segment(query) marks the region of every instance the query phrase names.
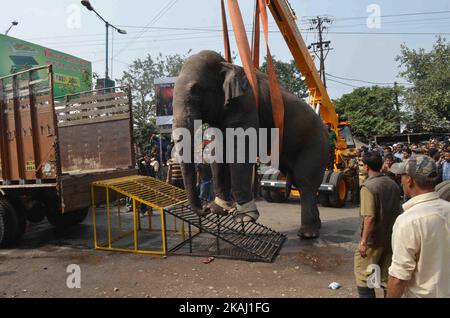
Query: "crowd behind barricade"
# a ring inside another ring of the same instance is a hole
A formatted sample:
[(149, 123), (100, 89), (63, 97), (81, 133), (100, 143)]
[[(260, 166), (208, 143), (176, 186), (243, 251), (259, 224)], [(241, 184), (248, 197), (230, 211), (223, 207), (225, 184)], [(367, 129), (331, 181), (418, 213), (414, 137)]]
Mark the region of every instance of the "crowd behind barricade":
[[(169, 141), (163, 137), (153, 134), (149, 138), (150, 148), (150, 154), (139, 154), (137, 161), (136, 166), (140, 175), (151, 177), (164, 181), (178, 188), (184, 189), (184, 183), (180, 164), (173, 157), (172, 151), (174, 147), (174, 143), (173, 140)], [(199, 163), (196, 166), (196, 184), (198, 191), (200, 200), (206, 203), (214, 200), (211, 168), (209, 164)]]
[(369, 143), (369, 146), (362, 146), (353, 153), (343, 155), (342, 165), (339, 167), (344, 173), (347, 186), (350, 191), (351, 199), (353, 203), (359, 203), (359, 188), (368, 177), (363, 168), (363, 157), (365, 153), (371, 152), (375, 152), (380, 154), (383, 161), (381, 172), (391, 177), (400, 185), (400, 179), (393, 174), (389, 170), (394, 163), (404, 162), (419, 155), (425, 155), (431, 157), (437, 164), (439, 178), (439, 182), (450, 181), (450, 140), (440, 140), (432, 139), (428, 141), (416, 143), (398, 143), (379, 145), (374, 142)]
[(354, 256), (354, 271), (358, 293), (361, 298), (375, 298), (375, 287), (382, 287), (387, 297), (450, 297), (450, 144), (449, 140), (431, 140), (426, 142), (407, 144), (378, 145), (373, 142), (368, 147), (363, 146), (356, 151), (354, 155), (347, 155), (344, 161), (344, 171), (351, 176), (351, 183), (355, 183), (359, 192), (352, 194), (360, 199), (360, 209), (361, 219), (360, 240)]

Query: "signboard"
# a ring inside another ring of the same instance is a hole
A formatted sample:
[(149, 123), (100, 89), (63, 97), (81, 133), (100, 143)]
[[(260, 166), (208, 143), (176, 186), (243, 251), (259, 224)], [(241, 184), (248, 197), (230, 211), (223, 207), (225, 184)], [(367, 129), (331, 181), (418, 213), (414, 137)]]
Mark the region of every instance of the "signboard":
[(55, 97), (84, 91), (88, 91), (92, 89), (92, 67), (91, 62), (67, 54), (18, 39), (0, 34), (0, 77), (13, 73), (19, 72), (34, 67), (52, 64), (54, 73), (54, 93)]
[(156, 106), (157, 113), (156, 124), (159, 126), (163, 126), (167, 130), (168, 126), (171, 127), (173, 123), (173, 96), (176, 78), (174, 77), (155, 79), (154, 84), (155, 82)]

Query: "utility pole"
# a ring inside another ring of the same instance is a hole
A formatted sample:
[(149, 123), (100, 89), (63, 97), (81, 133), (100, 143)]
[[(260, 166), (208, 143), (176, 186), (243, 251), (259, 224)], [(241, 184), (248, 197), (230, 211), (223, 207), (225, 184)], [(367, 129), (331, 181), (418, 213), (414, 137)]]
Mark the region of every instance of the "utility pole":
[(313, 51), (319, 59), (320, 63), (319, 68), (319, 72), (323, 82), (324, 86), (327, 87), (326, 80), (325, 63), (326, 57), (327, 59), (328, 54), (332, 49), (330, 46), (331, 41), (324, 41), (324, 33), (334, 21), (334, 18), (323, 16), (318, 16), (309, 20), (311, 26), (307, 31), (313, 31), (318, 30), (318, 41), (312, 44), (307, 48), (313, 50)]

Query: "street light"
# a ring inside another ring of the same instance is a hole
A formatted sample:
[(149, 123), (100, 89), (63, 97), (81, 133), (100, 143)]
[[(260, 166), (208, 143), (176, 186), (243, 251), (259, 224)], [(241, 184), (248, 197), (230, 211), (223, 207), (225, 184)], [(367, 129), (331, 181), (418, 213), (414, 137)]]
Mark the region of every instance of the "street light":
[(12, 21), (14, 22), (11, 22), (11, 26), (6, 30), (5, 35), (8, 35), (9, 31), (11, 30), (13, 26), (16, 26), (20, 23), (16, 21)]
[(106, 80), (109, 79), (109, 67), (108, 63), (109, 57), (109, 27), (113, 28), (115, 30), (120, 34), (126, 35), (127, 34), (126, 30), (120, 29), (111, 24), (102, 17), (93, 7), (89, 0), (84, 0), (80, 2), (83, 6), (87, 8), (87, 10), (92, 11), (96, 14), (98, 18), (102, 20), (105, 24), (106, 28), (106, 57), (105, 78), (105, 89), (106, 87)]

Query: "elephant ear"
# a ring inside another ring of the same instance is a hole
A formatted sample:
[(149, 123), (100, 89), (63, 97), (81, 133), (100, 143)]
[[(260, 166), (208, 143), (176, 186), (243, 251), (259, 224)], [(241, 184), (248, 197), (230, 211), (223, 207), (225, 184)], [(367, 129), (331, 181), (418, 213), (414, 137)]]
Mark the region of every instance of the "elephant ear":
[(224, 104), (225, 108), (229, 107), (232, 100), (241, 96), (245, 95), (248, 89), (248, 81), (246, 77), (243, 69), (230, 63), (222, 62), (222, 72), (224, 75), (223, 87), (224, 95)]

